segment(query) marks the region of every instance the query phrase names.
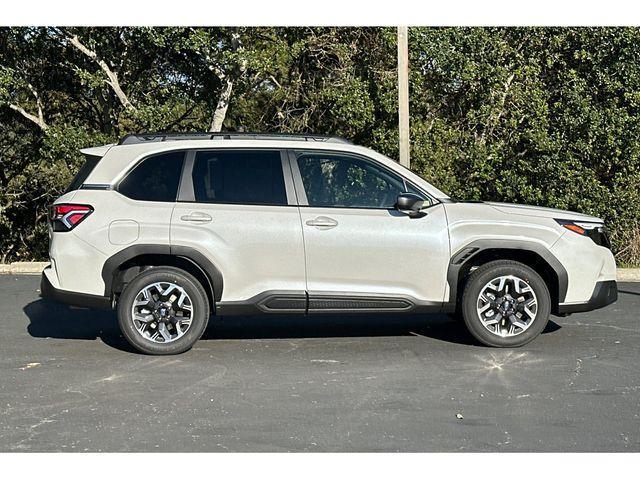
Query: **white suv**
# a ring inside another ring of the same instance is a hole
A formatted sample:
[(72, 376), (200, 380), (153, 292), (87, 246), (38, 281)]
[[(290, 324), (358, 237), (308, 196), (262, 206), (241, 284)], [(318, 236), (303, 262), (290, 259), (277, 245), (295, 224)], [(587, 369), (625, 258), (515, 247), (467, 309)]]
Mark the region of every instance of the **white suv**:
[(488, 346), (511, 347), (525, 345), (543, 331), (551, 313), (560, 315), (603, 307), (617, 300), (616, 265), (600, 219), (566, 211), (498, 203), (456, 201), (389, 158), (336, 137), (305, 135), (234, 134), (191, 133), (126, 135), (118, 144), (82, 150), (88, 159), (68, 189), (50, 208), (50, 266), (42, 273), (42, 297), (78, 306), (116, 308), (122, 333), (135, 348), (150, 354), (175, 354), (189, 349), (202, 335), (211, 315), (362, 313), (414, 313), (445, 312), (461, 316), (474, 337)]

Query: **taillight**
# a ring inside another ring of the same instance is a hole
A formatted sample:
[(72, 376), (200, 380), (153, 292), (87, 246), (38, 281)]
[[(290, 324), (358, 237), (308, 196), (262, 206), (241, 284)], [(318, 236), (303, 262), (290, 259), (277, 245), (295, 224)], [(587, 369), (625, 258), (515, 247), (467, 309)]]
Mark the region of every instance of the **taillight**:
[(62, 232), (69, 231), (73, 229), (93, 212), (93, 207), (89, 205), (71, 204), (57, 204), (50, 207), (50, 220), (53, 230)]

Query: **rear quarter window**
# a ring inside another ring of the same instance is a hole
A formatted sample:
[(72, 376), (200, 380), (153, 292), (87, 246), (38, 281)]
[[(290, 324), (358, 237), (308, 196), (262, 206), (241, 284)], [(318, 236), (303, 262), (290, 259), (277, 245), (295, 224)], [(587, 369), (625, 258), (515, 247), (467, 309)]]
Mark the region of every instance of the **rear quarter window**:
[(73, 178), (70, 184), (67, 188), (64, 193), (73, 191), (78, 190), (90, 174), (100, 161), (102, 157), (96, 156), (91, 156), (87, 155), (85, 162)]
[(120, 183), (117, 188), (118, 192), (134, 200), (166, 202), (175, 202), (176, 200), (185, 155), (183, 151), (158, 154), (145, 159), (133, 168)]

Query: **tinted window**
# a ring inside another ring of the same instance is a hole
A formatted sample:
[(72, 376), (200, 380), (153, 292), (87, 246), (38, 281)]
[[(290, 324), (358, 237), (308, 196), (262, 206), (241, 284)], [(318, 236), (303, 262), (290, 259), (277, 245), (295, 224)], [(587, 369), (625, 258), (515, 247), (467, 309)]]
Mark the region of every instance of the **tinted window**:
[(298, 154), (298, 164), (308, 201), (310, 206), (326, 206), (364, 208), (393, 208), (396, 202), (398, 194), (404, 192), (404, 183), (402, 179), (383, 168), (373, 163), (362, 159), (341, 154)]
[(416, 187), (412, 184), (407, 181), (406, 183), (405, 181), (406, 192), (415, 194), (422, 198), (424, 200), (425, 200), (426, 204), (432, 204), (431, 199)]
[(86, 160), (82, 167), (78, 171), (65, 191), (65, 193), (79, 189), (80, 187), (99, 162), (102, 157), (94, 156), (86, 156)]
[(196, 202), (286, 205), (287, 202), (280, 153), (276, 151), (269, 151), (227, 150), (225, 151), (214, 151), (198, 152), (196, 156), (193, 171), (193, 183)]
[(176, 200), (184, 156), (184, 152), (171, 152), (147, 158), (134, 168), (119, 185), (118, 191), (128, 197), (137, 200), (171, 202)]

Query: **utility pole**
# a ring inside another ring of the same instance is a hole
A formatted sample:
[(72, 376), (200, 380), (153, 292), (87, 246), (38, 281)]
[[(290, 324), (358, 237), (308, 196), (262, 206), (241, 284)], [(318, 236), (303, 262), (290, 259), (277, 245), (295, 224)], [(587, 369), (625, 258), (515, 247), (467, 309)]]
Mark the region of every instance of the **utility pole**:
[(408, 168), (410, 167), (410, 145), (409, 140), (410, 136), (409, 123), (409, 107), (408, 48), (408, 26), (398, 26), (397, 31), (398, 57), (398, 94), (399, 106), (398, 110), (399, 116), (399, 156), (400, 164)]

